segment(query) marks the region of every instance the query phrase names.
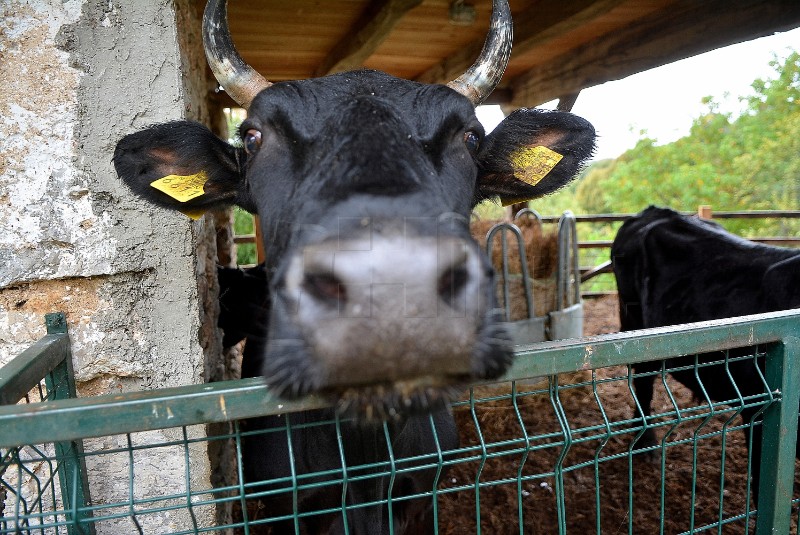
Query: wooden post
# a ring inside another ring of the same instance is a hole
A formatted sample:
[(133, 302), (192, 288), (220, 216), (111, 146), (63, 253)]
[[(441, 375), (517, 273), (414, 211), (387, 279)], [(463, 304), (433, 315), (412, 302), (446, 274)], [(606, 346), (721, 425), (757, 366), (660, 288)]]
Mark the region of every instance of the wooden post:
[(525, 209), (529, 207), (529, 203), (527, 201), (519, 203), (514, 203), (506, 207), (506, 221), (513, 221), (517, 213), (521, 210)]
[(712, 205), (700, 205), (698, 208), (698, 218), (705, 219), (709, 220), (713, 219)]
[(576, 92), (560, 96), (557, 105), (557, 110), (559, 111), (570, 112), (572, 109), (581, 91), (576, 91)]

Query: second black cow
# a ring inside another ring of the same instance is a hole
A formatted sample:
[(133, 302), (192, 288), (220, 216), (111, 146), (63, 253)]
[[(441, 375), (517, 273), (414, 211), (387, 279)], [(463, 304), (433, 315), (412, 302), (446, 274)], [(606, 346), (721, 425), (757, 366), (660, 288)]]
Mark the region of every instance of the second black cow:
[[(672, 210), (652, 206), (624, 222), (612, 245), (611, 254), (619, 294), (621, 330), (626, 331), (776, 311), (800, 307), (800, 251), (755, 243), (729, 233), (716, 223), (680, 214)], [(730, 350), (730, 379), (722, 365), (693, 368), (694, 356), (678, 357), (665, 362), (666, 369), (689, 366), (686, 370), (671, 370), (670, 374), (701, 399), (705, 399), (704, 389), (712, 401), (728, 401), (762, 393), (765, 386), (753, 359), (735, 360), (738, 356), (752, 355), (754, 347)], [(654, 376), (634, 377), (633, 384), (644, 417), (650, 416)], [(758, 463), (761, 449), (761, 425), (753, 427), (752, 458)], [(661, 371), (662, 362), (657, 361), (633, 365), (635, 374)], [(697, 356), (700, 364), (722, 360), (724, 356), (720, 351)], [(644, 446), (656, 444), (656, 439), (652, 429), (647, 429), (639, 442)], [(750, 406), (740, 412), (744, 422), (750, 422), (759, 408)], [(753, 488), (757, 493), (759, 470), (756, 464), (753, 471)]]
[[(113, 161), (120, 177), (137, 195), (164, 207), (189, 213), (235, 204), (259, 215), (267, 261), (265, 269), (235, 283), (256, 284), (256, 291), (245, 291), (252, 312), (236, 327), (249, 337), (243, 367), (245, 376), (264, 376), (272, 389), (285, 397), (315, 393), (332, 399), (339, 412), (354, 416), (358, 423), (322, 429), (307, 424), (334, 417), (332, 409), (248, 421), (250, 429), (282, 431), (243, 437), (243, 462), (246, 481), (282, 480), (321, 470), (343, 471), (345, 465), (374, 465), (401, 457), (422, 457), (456, 445), (455, 425), (446, 403), (467, 381), (501, 376), (512, 360), (511, 344), (495, 302), (490, 265), (469, 233), (468, 222), (474, 204), (490, 197), (506, 202), (540, 197), (570, 182), (594, 147), (594, 130), (587, 121), (567, 113), (520, 110), (508, 116), (491, 134), (485, 136), (474, 109), (497, 86), (510, 56), (511, 22), (507, 1), (495, 0), (489, 37), (476, 63), (449, 85), (425, 85), (374, 71), (357, 71), (308, 80), (270, 83), (245, 63), (235, 50), (227, 27), (225, 1), (210, 1), (204, 19), (204, 42), (211, 69), (225, 90), (249, 112), (240, 130), (240, 147), (220, 140), (202, 125), (183, 121), (155, 125), (125, 137), (118, 144)], [(425, 533), (433, 530), (430, 499), (401, 499), (432, 492), (439, 473), (436, 467), (274, 495), (268, 502), (270, 515), (288, 515), (274, 532), (331, 533)], [(291, 514), (324, 509), (328, 514), (304, 516), (295, 527)], [(390, 422), (386, 425), (362, 425), (365, 420)], [(392, 507), (377, 505), (392, 497)]]

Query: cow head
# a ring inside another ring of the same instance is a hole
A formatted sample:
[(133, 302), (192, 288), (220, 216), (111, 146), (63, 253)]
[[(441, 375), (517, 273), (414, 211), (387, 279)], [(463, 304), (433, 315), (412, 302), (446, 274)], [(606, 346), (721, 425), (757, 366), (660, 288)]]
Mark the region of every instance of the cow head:
[(538, 197), (568, 183), (594, 148), (594, 130), (587, 121), (567, 113), (522, 109), (511, 114), (487, 137), (473, 109), (495, 87), (507, 63), (511, 40), (507, 2), (495, 1), (492, 29), (478, 62), (449, 86), (419, 84), (374, 71), (357, 71), (308, 80), (270, 84), (242, 61), (231, 44), (223, 3), (206, 7), (204, 35), (210, 65), (226, 90), (249, 110), (240, 132), (241, 145), (226, 144), (201, 125), (184, 121), (156, 125), (121, 139), (113, 157), (118, 174), (137, 194), (157, 204), (189, 213), (235, 204), (258, 214), (263, 232), (271, 300), (267, 345), (263, 357), (263, 375), (281, 394), (329, 393), (361, 415), (383, 417), (445, 401), (457, 385), (473, 379), (498, 377), (508, 367), (512, 353), (493, 298), (491, 268), (467, 230), (470, 213), (477, 202), (491, 197), (510, 202)]

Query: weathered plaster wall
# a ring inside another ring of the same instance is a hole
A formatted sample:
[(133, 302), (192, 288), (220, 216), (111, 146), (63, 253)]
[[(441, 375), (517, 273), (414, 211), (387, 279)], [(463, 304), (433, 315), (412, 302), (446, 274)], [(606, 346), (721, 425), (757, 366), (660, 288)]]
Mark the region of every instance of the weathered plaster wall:
[(106, 239), (110, 222), (105, 215), (92, 210), (88, 184), (75, 165), (74, 128), (78, 114), (77, 95), (80, 73), (67, 65), (69, 55), (55, 47), (56, 34), (62, 26), (79, 19), (81, 2), (71, 1), (60, 3), (10, 1), (2, 4), (0, 77), (9, 82), (0, 103), (0, 145), (3, 157), (0, 161), (0, 204), (3, 220), (0, 236), (0, 288), (15, 282), (62, 276), (84, 276), (109, 272), (115, 244)]
[[(192, 223), (183, 215), (155, 208), (134, 198), (116, 176), (111, 161), (115, 144), (122, 136), (153, 123), (182, 118), (210, 121), (205, 99), (210, 87), (203, 64), (197, 10), (192, 0), (6, 0), (0, 4), (0, 77), (7, 82), (0, 102), (0, 366), (44, 334), (43, 313), (60, 310), (67, 313), (80, 395), (194, 384), (225, 375), (216, 328), (215, 228), (211, 216)], [(137, 464), (137, 481), (162, 481), (161, 485), (136, 487), (141, 495), (173, 487), (169, 473), (181, 478), (176, 487), (184, 484), (183, 455), (155, 454)], [(127, 491), (127, 468), (98, 462), (89, 466), (93, 498), (108, 500), (124, 498)], [(192, 485), (208, 489), (211, 469), (205, 449), (192, 448)], [(171, 526), (190, 526), (183, 512), (150, 517), (153, 534)], [(151, 433), (159, 440), (180, 438), (172, 431)], [(202, 511), (200, 523), (213, 522), (213, 512)], [(109, 438), (118, 447), (121, 439)], [(121, 532), (112, 525), (107, 532)]]
[[(150, 123), (184, 117), (186, 109), (172, 2), (64, 2), (21, 2), (14, 0), (4, 3), (1, 76), (19, 81), (0, 103), (0, 161), (5, 162), (0, 175), (0, 297), (0, 362), (5, 361), (31, 339), (44, 333), (40, 314), (69, 298), (66, 282), (61, 296), (58, 284), (44, 284), (39, 281), (70, 281), (72, 286), (89, 285), (98, 289), (82, 303), (72, 302), (70, 322), (81, 381), (97, 378), (104, 368), (93, 364), (99, 359), (112, 360), (115, 355), (138, 360), (137, 372), (127, 365), (121, 376), (135, 380), (131, 387), (152, 387), (197, 382), (203, 378), (203, 361), (198, 336), (200, 321), (196, 270), (198, 237), (207, 235), (204, 220), (192, 224), (185, 216), (157, 209), (132, 197), (116, 177), (111, 160), (116, 142), (124, 135)], [(12, 299), (5, 295), (21, 290), (47, 297), (36, 300)], [(127, 327), (122, 328), (113, 311)]]

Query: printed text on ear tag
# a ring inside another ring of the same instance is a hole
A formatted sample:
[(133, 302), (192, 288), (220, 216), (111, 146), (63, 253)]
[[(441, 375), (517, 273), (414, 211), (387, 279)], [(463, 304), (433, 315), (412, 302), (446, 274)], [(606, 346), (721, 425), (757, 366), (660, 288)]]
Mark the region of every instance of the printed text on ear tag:
[(205, 171), (201, 171), (193, 175), (184, 176), (180, 175), (169, 175), (152, 182), (150, 185), (180, 202), (186, 202), (204, 194), (203, 186), (208, 179)]
[(564, 156), (544, 146), (537, 146), (533, 147), (523, 147), (511, 154), (510, 159), (514, 170), (514, 174), (516, 178), (532, 186), (537, 185), (555, 166)]

